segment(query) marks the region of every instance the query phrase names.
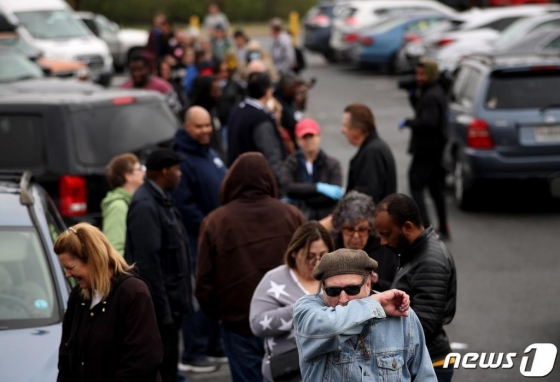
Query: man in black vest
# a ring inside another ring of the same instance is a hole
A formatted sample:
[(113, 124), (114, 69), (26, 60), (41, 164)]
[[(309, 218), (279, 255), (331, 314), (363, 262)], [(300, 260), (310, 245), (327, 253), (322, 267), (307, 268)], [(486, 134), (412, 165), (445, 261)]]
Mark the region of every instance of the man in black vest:
[(286, 153), (274, 116), (267, 111), (264, 106), (268, 100), (272, 98), (273, 90), (272, 82), (269, 75), (265, 73), (250, 73), (247, 83), (247, 98), (232, 111), (228, 122), (229, 164), (233, 163), (237, 157), (246, 152), (254, 151), (261, 152), (267, 160), (278, 182), (282, 171), (282, 163), (286, 157)]

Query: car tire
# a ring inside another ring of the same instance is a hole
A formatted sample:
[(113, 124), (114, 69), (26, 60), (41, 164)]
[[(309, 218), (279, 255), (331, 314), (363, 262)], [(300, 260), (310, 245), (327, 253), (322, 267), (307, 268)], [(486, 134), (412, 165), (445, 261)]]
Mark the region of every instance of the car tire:
[(459, 158), (455, 159), (454, 172), (454, 194), (456, 203), (459, 208), (466, 211), (470, 211), (474, 209), (477, 195), (477, 182), (466, 174), (463, 161)]

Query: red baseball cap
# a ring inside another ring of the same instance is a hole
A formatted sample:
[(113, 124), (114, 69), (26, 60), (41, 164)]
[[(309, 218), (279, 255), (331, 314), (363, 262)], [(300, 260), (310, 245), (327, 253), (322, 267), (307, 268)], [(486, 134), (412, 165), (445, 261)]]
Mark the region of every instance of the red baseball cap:
[(312, 119), (308, 118), (304, 118), (297, 123), (295, 129), (295, 134), (296, 138), (301, 138), (309, 134), (316, 135), (320, 135), (321, 131), (320, 127), (316, 121)]

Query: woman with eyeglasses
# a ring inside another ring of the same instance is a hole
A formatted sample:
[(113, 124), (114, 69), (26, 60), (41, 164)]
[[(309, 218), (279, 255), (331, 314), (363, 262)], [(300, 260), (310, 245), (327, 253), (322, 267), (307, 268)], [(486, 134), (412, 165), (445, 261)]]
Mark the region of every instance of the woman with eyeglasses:
[(381, 240), (374, 230), (373, 219), (375, 207), (373, 200), (370, 196), (354, 191), (349, 191), (339, 203), (333, 212), (332, 217), (332, 224), (334, 236), (334, 241), (336, 249), (346, 248), (356, 250), (363, 250), (373, 259), (377, 261), (379, 265), (377, 271), (372, 273), (372, 289), (379, 291), (384, 291), (389, 290), (396, 273), (397, 265), (397, 256), (388, 248), (381, 245)]
[[(295, 337), (292, 324), (294, 303), (301, 297), (307, 294), (317, 294), (320, 290), (320, 282), (313, 278), (313, 270), (323, 255), (334, 250), (334, 244), (328, 231), (317, 221), (309, 221), (300, 226), (296, 231), (293, 236), (284, 257), (285, 264), (269, 271), (263, 278), (256, 289), (251, 302), (250, 317), (251, 329), (256, 336), (265, 338), (265, 355), (262, 365), (262, 373), (268, 381), (282, 380), (301, 381)], [(292, 368), (293, 374), (283, 373), (287, 368)]]
[(135, 268), (127, 264), (123, 257), (114, 249), (100, 230), (87, 223), (80, 223), (70, 228), (59, 236), (54, 246), (54, 250), (67, 278), (72, 277), (77, 284), (71, 291), (63, 323), (58, 363), (59, 373), (57, 382), (93, 381), (130, 381), (157, 382), (161, 380), (158, 370), (163, 358), (163, 349), (149, 287), (137, 274)]
[(131, 153), (126, 153), (113, 158), (106, 168), (106, 178), (111, 189), (101, 203), (102, 219), (102, 230), (113, 247), (122, 255), (124, 255), (126, 232), (126, 221), (128, 210), (133, 194), (143, 183), (146, 169), (139, 162), (137, 156)]

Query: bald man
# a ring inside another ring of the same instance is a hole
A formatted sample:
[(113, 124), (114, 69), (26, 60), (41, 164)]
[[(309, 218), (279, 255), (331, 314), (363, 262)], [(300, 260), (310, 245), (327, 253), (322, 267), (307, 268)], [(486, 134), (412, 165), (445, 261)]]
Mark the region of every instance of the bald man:
[[(194, 106), (186, 110), (184, 127), (177, 132), (172, 146), (175, 151), (183, 155), (187, 160), (181, 164), (182, 177), (180, 185), (173, 195), (175, 203), (181, 214), (189, 237), (189, 245), (193, 262), (191, 268), (194, 272), (196, 268), (198, 250), (197, 245), (200, 225), (205, 217), (220, 205), (219, 190), (226, 173), (226, 167), (215, 150), (210, 147), (213, 130), (210, 114), (203, 108), (198, 106)], [(210, 321), (201, 311), (193, 314), (185, 315), (183, 328), (184, 344), (184, 349), (179, 366), (180, 371), (201, 372), (212, 372), (218, 368), (217, 360), (223, 360), (224, 354), (221, 346), (219, 328), (218, 323)]]

